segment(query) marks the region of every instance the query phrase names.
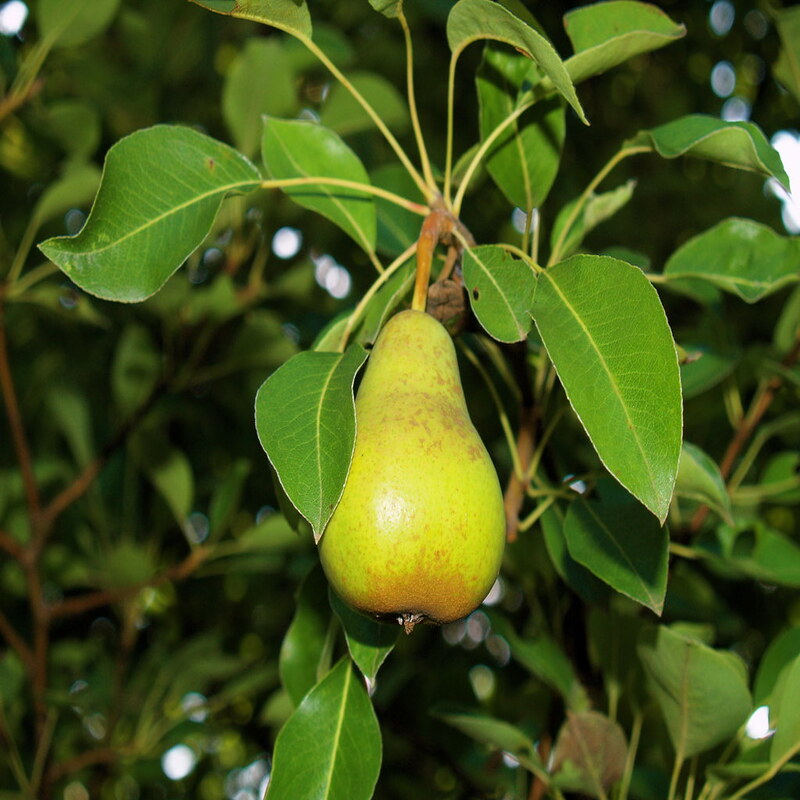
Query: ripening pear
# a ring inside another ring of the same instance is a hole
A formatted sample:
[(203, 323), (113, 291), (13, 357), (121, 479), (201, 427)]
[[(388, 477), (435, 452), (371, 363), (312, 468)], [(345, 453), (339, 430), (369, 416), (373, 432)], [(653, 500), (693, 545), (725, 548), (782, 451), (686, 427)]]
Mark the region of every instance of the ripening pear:
[(502, 493), (494, 466), (469, 417), (460, 380), (454, 345), (443, 325), (422, 311), (409, 310), (395, 315), (378, 335), (356, 398), (356, 440), (350, 472), (339, 503), (320, 541), (320, 557), (329, 581), (341, 598), (360, 611), (402, 623), (408, 632), (420, 621), (444, 623), (466, 616), (482, 602), (498, 575), (505, 541), (505, 522)]

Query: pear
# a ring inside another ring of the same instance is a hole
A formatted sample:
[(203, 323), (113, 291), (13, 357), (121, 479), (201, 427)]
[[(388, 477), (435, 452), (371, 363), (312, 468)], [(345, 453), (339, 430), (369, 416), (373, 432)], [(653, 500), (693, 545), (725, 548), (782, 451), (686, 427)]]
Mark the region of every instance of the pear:
[(481, 604), (499, 573), (505, 538), (505, 522), (502, 493), (494, 466), (468, 415), (452, 340), (443, 326), (423, 311), (411, 310), (398, 313), (387, 323), (375, 342), (356, 400), (356, 438), (353, 459), (342, 497), (320, 541), (320, 559), (330, 583), (343, 600), (364, 613), (402, 623), (408, 633), (418, 621), (445, 623), (462, 618)]

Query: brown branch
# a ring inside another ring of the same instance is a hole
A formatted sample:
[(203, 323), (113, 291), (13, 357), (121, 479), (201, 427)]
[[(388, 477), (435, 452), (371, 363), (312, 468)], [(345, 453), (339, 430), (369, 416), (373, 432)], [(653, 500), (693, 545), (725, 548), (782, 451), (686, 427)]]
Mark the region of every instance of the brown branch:
[(41, 509), (38, 486), (35, 478), (29, 446), (18, 402), (8, 356), (8, 346), (5, 327), (5, 310), (4, 299), (0, 294), (0, 388), (6, 408), (8, 422), (14, 447), (21, 473), (30, 517), (31, 526), (35, 530), (38, 524)]
[[(783, 384), (783, 380), (780, 375), (776, 375), (760, 387), (756, 393), (747, 412), (740, 422), (731, 439), (720, 463), (720, 472), (723, 480), (727, 480), (743, 448), (754, 432), (774, 400), (777, 393)], [(782, 366), (789, 368), (795, 365), (800, 357), (800, 330), (793, 346), (781, 362)], [(692, 533), (697, 532), (702, 526), (709, 512), (708, 506), (704, 505), (698, 508), (691, 520), (689, 528)]]
[(34, 82), (26, 92), (13, 92), (5, 96), (0, 102), (0, 121), (15, 111), (35, 96), (42, 89), (44, 82), (40, 79)]
[(0, 530), (0, 550), (3, 550), (14, 559), (21, 562), (25, 560), (26, 556), (25, 548), (10, 534), (3, 530)]
[(65, 599), (51, 606), (48, 610), (49, 618), (54, 619), (75, 616), (125, 599), (134, 595), (145, 588), (159, 586), (171, 581), (180, 581), (187, 578), (204, 562), (211, 552), (210, 548), (201, 546), (196, 548), (184, 559), (153, 578), (123, 587), (87, 593), (79, 596)]
[(27, 669), (32, 669), (34, 662), (34, 654), (30, 647), (23, 639), (2, 611), (0, 611), (0, 633), (11, 648), (17, 652)]
[(47, 771), (46, 783), (51, 784), (84, 768), (95, 765), (112, 763), (120, 756), (119, 752), (111, 748), (100, 748), (90, 750), (55, 764)]
[(166, 388), (166, 383), (162, 380), (156, 386), (144, 403), (126, 420), (114, 436), (105, 444), (92, 462), (66, 487), (50, 501), (41, 513), (40, 538), (37, 544), (37, 551), (41, 549), (55, 521), (67, 508), (87, 491), (116, 450), (122, 446), (135, 428), (139, 425)]

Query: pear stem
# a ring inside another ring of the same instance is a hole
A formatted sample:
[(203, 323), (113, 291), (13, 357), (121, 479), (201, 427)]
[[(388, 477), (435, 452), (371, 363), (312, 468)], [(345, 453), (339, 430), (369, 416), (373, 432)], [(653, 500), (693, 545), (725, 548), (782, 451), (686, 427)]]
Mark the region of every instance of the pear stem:
[(405, 612), (398, 616), (398, 622), (403, 626), (404, 630), (407, 635), (411, 633), (416, 625), (424, 620), (424, 615), (417, 613)]
[(453, 217), (443, 208), (436, 206), (424, 220), (417, 243), (416, 256), (416, 275), (414, 291), (412, 299), (412, 309), (424, 312), (426, 308), (428, 289), (434, 252), (439, 243), (453, 232), (454, 226)]

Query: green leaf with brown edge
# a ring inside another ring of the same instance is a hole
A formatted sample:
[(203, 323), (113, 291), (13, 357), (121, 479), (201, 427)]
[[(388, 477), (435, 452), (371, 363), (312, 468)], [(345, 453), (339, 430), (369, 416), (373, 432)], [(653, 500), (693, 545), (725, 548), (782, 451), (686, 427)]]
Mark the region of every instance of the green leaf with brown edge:
[(330, 604), (343, 626), (350, 656), (368, 681), (374, 682), (379, 669), (396, 644), (401, 630), (399, 626), (378, 621), (356, 611), (348, 606), (331, 588), (329, 592)]
[(663, 626), (643, 631), (637, 650), (649, 680), (650, 690), (658, 704), (673, 746), (680, 757), (687, 758), (706, 751), (731, 737), (746, 720), (752, 709), (752, 700), (747, 685), (746, 672), (743, 662), (731, 652), (715, 650), (694, 639), (678, 634)]
[[(268, 177), (278, 180), (315, 177), (341, 179), (369, 185), (369, 177), (359, 158), (336, 133), (317, 123), (306, 120), (287, 120), (265, 117), (262, 144), (262, 157)], [(377, 227), (376, 207), (372, 196), (354, 189), (323, 184), (310, 184), (282, 190), (299, 204), (327, 217), (349, 235), (367, 252), (374, 252)]]
[(724, 220), (708, 230), (688, 240), (668, 259), (663, 274), (668, 281), (688, 278), (704, 280), (752, 304), (790, 284), (800, 280), (800, 238), (781, 236), (767, 226), (749, 219), (735, 217)]
[(279, 660), (279, 671), (282, 684), (294, 706), (299, 706), (304, 696), (324, 677), (330, 665), (331, 647), (327, 643), (332, 612), (328, 600), (328, 590), (327, 581), (320, 565), (316, 564), (305, 577), (297, 593), (295, 614), (281, 644)]
[(577, 713), (568, 710), (566, 720), (559, 731), (551, 757), (551, 772), (559, 788), (579, 792), (595, 798), (606, 798), (608, 790), (623, 776), (628, 752), (627, 741), (620, 725), (599, 712), (590, 710)]
[(222, 111), (226, 124), (232, 135), (234, 143), (239, 150), (249, 157), (254, 157), (259, 151), (263, 126), (263, 115), (282, 117), (291, 116), (297, 109), (298, 101), (294, 72), (281, 39), (276, 37), (255, 37), (248, 39), (227, 70), (222, 97)]
[(678, 360), (669, 325), (656, 292), (644, 274), (636, 267), (606, 256), (577, 255), (546, 270), (538, 276), (532, 316), (572, 406), (588, 434), (600, 458), (612, 475), (662, 521), (666, 518), (677, 473), (682, 439), (682, 404)]
[(318, 541), (341, 496), (350, 466), (355, 442), (355, 411), (353, 388), (355, 376), (368, 355), (359, 345), (351, 345), (344, 353), (307, 351), (297, 354), (267, 378), (258, 391), (255, 404), (256, 425), (260, 441), (277, 473), (281, 485), (292, 503), (311, 524)]
[(348, 658), (344, 658), (306, 696), (278, 734), (273, 756), (273, 767), (265, 800), (315, 800), (320, 797), (329, 800), (369, 800), (372, 796), (380, 769), (382, 745), (379, 726), (362, 680)]
[(675, 489), (676, 495), (694, 500), (710, 507), (728, 523), (732, 524), (730, 499), (717, 464), (697, 446), (684, 441), (682, 449)]
[(300, 38), (312, 38), (312, 23), (306, 0), (189, 0), (200, 6), (217, 13), (262, 23), (277, 28)]
[[(508, 126), (493, 145), (486, 158), (486, 167), (495, 182), (512, 205), (528, 211), (540, 206), (548, 194), (558, 170), (565, 136), (565, 108), (560, 98), (551, 98), (537, 104)], [(533, 80), (539, 80), (536, 65), (523, 55), (488, 42), (475, 78), (479, 102), (479, 123), (481, 139), (485, 139), (516, 109), (520, 93), (524, 93)]]
[(536, 275), (528, 264), (511, 256), (505, 249), (498, 245), (485, 245), (466, 249), (462, 257), (463, 276), (473, 312), (482, 326), (493, 338), (503, 342), (516, 342), (525, 339), (531, 326), (530, 311), (536, 287)]
[(569, 11), (564, 17), (564, 26), (576, 53), (566, 61), (566, 66), (574, 84), (619, 65), (637, 55), (661, 48), (683, 37), (686, 31), (685, 26), (675, 23), (662, 11), (654, 5), (626, 0), (618, 0), (610, 2), (598, 2)]
[(51, 238), (40, 244), (39, 249), (85, 291), (103, 299), (124, 302), (137, 302), (155, 294), (208, 234), (225, 194), (250, 192), (260, 185), (261, 177), (256, 167), (231, 147), (189, 128), (169, 125), (158, 125), (134, 133), (118, 141), (107, 154), (100, 186), (87, 222), (76, 236)]
[(564, 528), (570, 555), (615, 589), (660, 615), (663, 609), (667, 582), (669, 538), (668, 533), (648, 511), (631, 496), (622, 501), (576, 499), (568, 508)]
[(455, 59), (472, 42), (488, 39), (499, 41), (518, 49), (530, 57), (550, 80), (555, 88), (573, 108), (583, 122), (588, 124), (565, 65), (549, 41), (526, 23), (492, 0), (460, 0), (450, 10), (447, 22), (447, 39)]
[(639, 132), (635, 137), (624, 144), (626, 148), (646, 147), (667, 159), (688, 156), (714, 161), (730, 167), (756, 172), (767, 177), (776, 178), (788, 191), (789, 181), (778, 153), (769, 143), (758, 126), (750, 122), (728, 122), (712, 116), (696, 114), (684, 116), (652, 129)]
[(800, 104), (800, 7), (795, 6), (784, 9), (775, 9), (771, 12), (773, 17), (774, 23), (780, 37), (781, 47), (777, 60), (773, 66), (773, 73), (775, 77), (796, 99)]

